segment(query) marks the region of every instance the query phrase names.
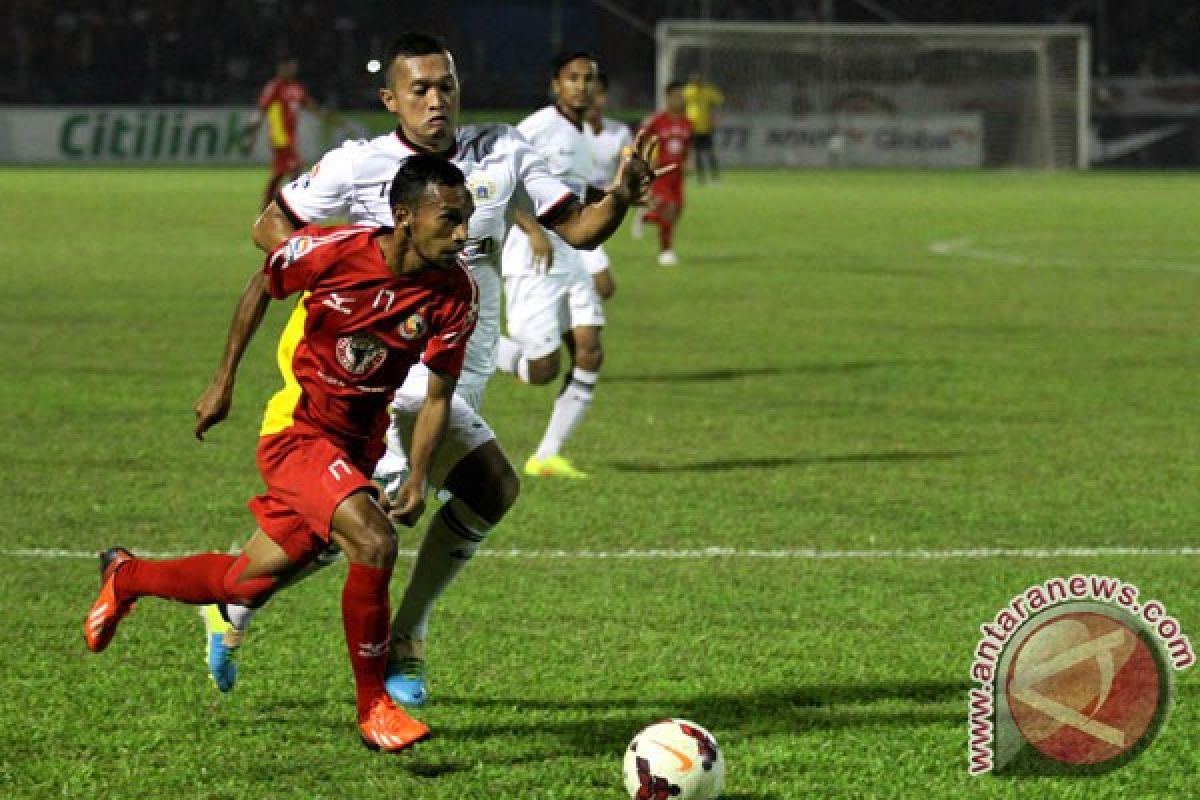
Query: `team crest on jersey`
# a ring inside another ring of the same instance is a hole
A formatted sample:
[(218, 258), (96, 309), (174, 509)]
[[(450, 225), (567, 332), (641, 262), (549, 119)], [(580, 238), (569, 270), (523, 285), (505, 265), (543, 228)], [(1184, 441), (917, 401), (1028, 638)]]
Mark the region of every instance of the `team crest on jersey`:
[(309, 252), (313, 246), (312, 237), (304, 236), (289, 239), (285, 248), (285, 260), (288, 265), (292, 264)]
[(467, 180), (466, 184), (473, 197), (476, 202), (485, 202), (497, 196), (497, 188), (494, 182), (489, 179), (482, 171), (475, 171)]
[(427, 330), (427, 326), (426, 322), (420, 313), (413, 313), (398, 326), (398, 332), (406, 340), (414, 340), (423, 336)]
[(379, 339), (369, 334), (357, 333), (337, 339), (335, 351), (338, 361), (345, 370), (357, 376), (367, 375), (380, 367), (387, 358), (387, 348)]

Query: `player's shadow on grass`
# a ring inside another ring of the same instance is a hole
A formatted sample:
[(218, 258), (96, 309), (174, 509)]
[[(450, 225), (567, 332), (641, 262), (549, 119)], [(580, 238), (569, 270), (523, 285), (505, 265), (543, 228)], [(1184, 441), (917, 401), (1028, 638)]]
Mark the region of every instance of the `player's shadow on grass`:
[[(753, 736), (788, 735), (856, 728), (964, 725), (967, 682), (898, 682), (869, 684), (840, 684), (769, 688), (748, 693), (656, 695), (652, 697), (615, 697), (571, 698), (439, 696), (438, 705), (498, 709), (497, 719), (438, 725), (437, 737), (474, 743), (490, 737), (506, 737), (522, 743), (505, 761), (510, 764), (535, 763), (570, 756), (588, 757), (619, 754), (638, 730), (657, 719), (680, 717), (696, 720), (730, 742), (744, 741)], [(472, 763), (448, 759), (424, 759), (417, 750), (406, 766), (414, 774), (430, 777), (472, 768)], [(756, 800), (757, 794), (732, 794), (729, 799)]]
[(980, 454), (972, 451), (950, 450), (916, 451), (909, 450), (888, 451), (826, 455), (802, 455), (771, 457), (723, 459), (676, 464), (648, 463), (628, 461), (610, 461), (605, 465), (619, 472), (654, 473), (721, 472), (739, 470), (757, 470), (793, 467), (862, 463), (891, 463), (946, 460), (971, 457)]
[(604, 383), (664, 384), (681, 383), (698, 383), (732, 381), (746, 378), (767, 377), (791, 374), (806, 374), (817, 375), (847, 373), (893, 367), (914, 366), (912, 361), (871, 361), (800, 364), (784, 366), (736, 367), (679, 372), (669, 372), (646, 374), (610, 374), (605, 372)]

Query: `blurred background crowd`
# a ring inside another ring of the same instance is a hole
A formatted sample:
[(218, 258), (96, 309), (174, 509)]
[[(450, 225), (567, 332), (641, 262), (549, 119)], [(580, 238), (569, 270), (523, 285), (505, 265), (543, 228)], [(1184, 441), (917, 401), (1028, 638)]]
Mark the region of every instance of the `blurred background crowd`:
[(1105, 0), (1012, 0), (1003, 4), (982, 0), (449, 0), (422, 3), (394, 0), (209, 0), (203, 3), (180, 0), (8, 0), (0, 6), (0, 104), (239, 104), (252, 102), (282, 56), (292, 54), (300, 60), (301, 78), (323, 105), (349, 109), (374, 107), (378, 77), (367, 74), (365, 63), (382, 52), (391, 36), (406, 29), (440, 33), (455, 51), (464, 85), (464, 106), (478, 108), (534, 107), (545, 100), (547, 64), (553, 52), (563, 47), (592, 49), (612, 75), (614, 104), (646, 107), (653, 106), (654, 24), (664, 18), (859, 23), (1085, 24), (1092, 28), (1093, 74), (1159, 77), (1200, 73), (1200, 47), (1195, 46), (1200, 17), (1198, 4), (1148, 0), (1130, 4)]

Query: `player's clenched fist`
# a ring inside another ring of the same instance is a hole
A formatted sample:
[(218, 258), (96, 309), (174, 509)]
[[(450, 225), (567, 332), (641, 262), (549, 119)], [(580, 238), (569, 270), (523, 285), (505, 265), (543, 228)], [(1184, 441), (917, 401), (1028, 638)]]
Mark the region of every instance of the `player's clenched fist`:
[(232, 405), (232, 387), (219, 382), (214, 382), (203, 392), (194, 405), (194, 412), (196, 417), (195, 434), (196, 438), (202, 440), (206, 431), (226, 418)]

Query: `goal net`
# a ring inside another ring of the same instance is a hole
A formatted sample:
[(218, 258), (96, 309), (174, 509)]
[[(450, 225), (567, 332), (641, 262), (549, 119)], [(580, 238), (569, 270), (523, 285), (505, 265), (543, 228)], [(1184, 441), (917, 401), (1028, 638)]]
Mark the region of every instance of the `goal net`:
[(660, 98), (668, 82), (699, 76), (723, 92), (726, 102), (716, 110), (714, 138), (718, 156), (731, 166), (832, 166), (1086, 168), (1087, 160), (1089, 33), (1083, 26), (944, 26), (775, 24), (711, 21), (667, 20), (658, 23), (656, 81)]

